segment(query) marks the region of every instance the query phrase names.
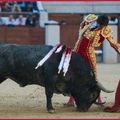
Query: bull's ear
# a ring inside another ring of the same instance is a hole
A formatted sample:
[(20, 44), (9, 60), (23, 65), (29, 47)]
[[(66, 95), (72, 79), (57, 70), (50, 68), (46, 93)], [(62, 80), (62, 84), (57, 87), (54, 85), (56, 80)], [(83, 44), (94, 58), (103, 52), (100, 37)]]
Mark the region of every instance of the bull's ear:
[(89, 75), (93, 77), (94, 75), (93, 71), (91, 69), (89, 74), (91, 74)]

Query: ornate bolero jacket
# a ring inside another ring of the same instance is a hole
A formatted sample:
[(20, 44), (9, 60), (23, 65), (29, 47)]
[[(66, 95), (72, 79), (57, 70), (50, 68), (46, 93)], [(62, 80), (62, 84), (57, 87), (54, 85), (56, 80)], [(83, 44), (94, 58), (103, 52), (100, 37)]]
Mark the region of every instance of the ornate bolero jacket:
[(113, 47), (120, 55), (120, 44), (118, 43), (117, 42), (117, 41), (113, 39), (112, 32), (112, 30), (110, 26), (106, 26), (99, 30), (91, 30), (90, 28), (90, 24), (86, 25), (85, 26), (85, 27), (81, 29), (80, 27), (80, 29), (78, 41), (77, 40), (76, 44), (74, 48), (74, 52), (75, 50), (75, 49), (79, 47), (78, 45), (81, 45), (79, 44), (81, 40), (85, 40), (83, 39), (85, 38), (89, 39), (90, 43), (90, 46), (94, 48), (97, 47), (99, 47), (102, 43), (104, 40), (108, 40), (109, 44), (110, 42), (111, 47)]

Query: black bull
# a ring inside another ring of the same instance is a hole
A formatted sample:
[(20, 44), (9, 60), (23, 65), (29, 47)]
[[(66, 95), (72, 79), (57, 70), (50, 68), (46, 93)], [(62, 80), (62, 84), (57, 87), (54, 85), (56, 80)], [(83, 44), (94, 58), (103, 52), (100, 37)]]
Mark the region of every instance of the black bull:
[(64, 78), (63, 73), (58, 74), (58, 66), (60, 62), (63, 50), (59, 53), (54, 54), (45, 62), (43, 66), (40, 67), (36, 70), (35, 68), (37, 64), (52, 48), (51, 46), (30, 45), (26, 45), (6, 44), (0, 44), (0, 83), (2, 82), (8, 78), (10, 78), (17, 83), (22, 87), (26, 86), (27, 85), (35, 84), (40, 85), (45, 87), (45, 90), (47, 102), (47, 109), (49, 112), (53, 112), (54, 108), (53, 110), (52, 101), (51, 101), (54, 91), (55, 93), (66, 94), (70, 94), (74, 97), (77, 108), (80, 111), (87, 111), (90, 106), (94, 103), (99, 95), (101, 89), (98, 86), (93, 73), (92, 71), (82, 58), (80, 56), (73, 52), (70, 63), (69, 69), (65, 77)]

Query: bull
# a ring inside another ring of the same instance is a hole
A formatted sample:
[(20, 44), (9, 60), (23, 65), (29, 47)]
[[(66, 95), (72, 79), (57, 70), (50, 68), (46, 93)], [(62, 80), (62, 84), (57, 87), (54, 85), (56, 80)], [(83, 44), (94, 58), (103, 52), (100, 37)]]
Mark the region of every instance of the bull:
[(66, 95), (71, 95), (74, 97), (75, 101), (78, 111), (87, 111), (90, 107), (96, 100), (98, 97), (100, 93), (101, 89), (107, 92), (111, 92), (105, 89), (100, 83), (96, 82), (95, 77), (93, 72), (81, 56), (74, 52), (73, 51), (72, 55), (69, 68), (67, 74), (66, 72), (66, 76), (63, 76), (63, 73), (58, 74), (58, 67), (63, 51), (63, 49), (61, 52), (54, 54), (45, 62), (43, 66), (40, 67), (36, 70), (35, 68), (37, 64), (53, 47), (44, 45), (43, 46), (39, 45), (27, 45), (7, 44), (0, 44), (0, 83), (1, 83), (7, 79), (8, 77), (17, 83), (22, 87), (29, 85), (35, 84), (38, 85), (45, 87), (45, 90), (47, 105), (46, 105), (48, 112), (52, 113), (54, 110), (52, 103), (52, 99), (53, 93), (56, 93)]

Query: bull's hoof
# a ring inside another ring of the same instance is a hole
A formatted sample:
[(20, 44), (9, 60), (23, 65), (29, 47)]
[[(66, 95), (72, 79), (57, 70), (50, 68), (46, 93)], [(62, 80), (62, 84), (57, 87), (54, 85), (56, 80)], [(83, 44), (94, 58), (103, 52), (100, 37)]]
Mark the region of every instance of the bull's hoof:
[(53, 109), (48, 110), (49, 113), (55, 113), (55, 110)]

